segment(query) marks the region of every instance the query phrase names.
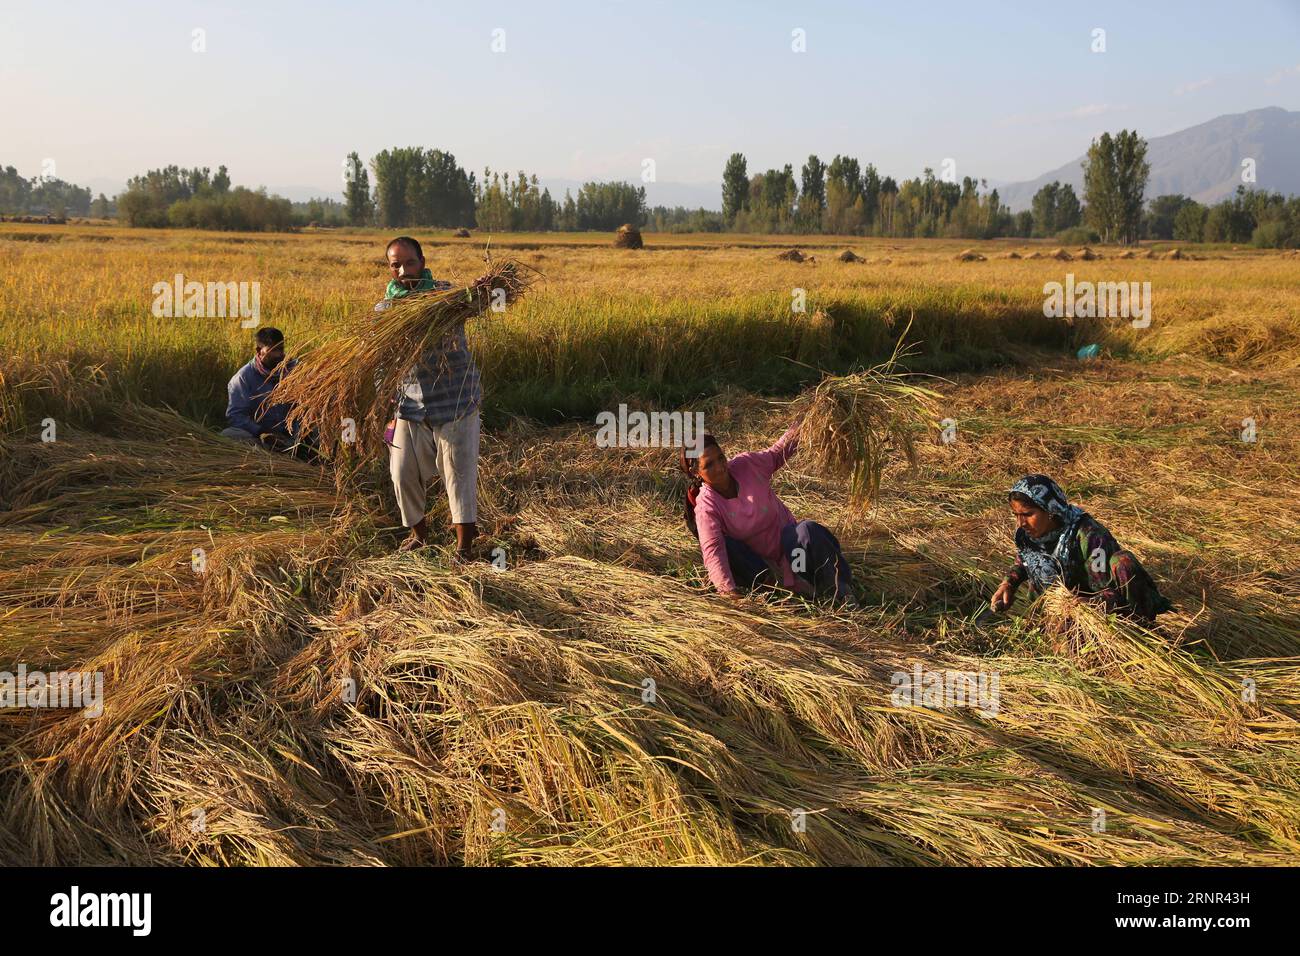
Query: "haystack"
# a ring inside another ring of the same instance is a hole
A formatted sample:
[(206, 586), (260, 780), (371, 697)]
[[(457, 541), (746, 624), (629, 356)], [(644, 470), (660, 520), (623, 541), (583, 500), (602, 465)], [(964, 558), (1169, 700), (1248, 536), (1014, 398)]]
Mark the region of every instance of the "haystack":
[(1136, 252), (1130, 249), (1125, 251), (1117, 256), (1117, 258), (1122, 259), (1131, 259), (1136, 258)]
[(1077, 254), (1078, 259), (1086, 261), (1090, 261), (1102, 258), (1099, 254), (1094, 252), (1087, 246), (1081, 248)]
[(839, 261), (847, 263), (860, 262), (865, 262), (866, 259), (857, 255), (851, 250), (846, 250), (838, 256)]
[(956, 256), (956, 261), (968, 262), (973, 261), (986, 261), (986, 257), (972, 249), (965, 249)]
[(615, 248), (639, 249), (643, 248), (644, 243), (639, 229), (630, 223), (619, 226), (614, 242)]
[(1003, 258), (1008, 259), (1020, 259), (1023, 257), (1017, 251), (1013, 250), (1004, 255)]
[(1041, 251), (1035, 251), (1023, 257), (1028, 260), (1036, 260), (1045, 257)]
[(1188, 258), (1180, 249), (1174, 248), (1165, 254), (1162, 258), (1169, 260), (1178, 260)]
[(793, 248), (778, 254), (777, 258), (784, 261), (803, 262), (807, 257), (799, 250)]
[(1068, 251), (1063, 248), (1058, 248), (1050, 253), (1048, 257), (1063, 261), (1070, 261), (1074, 258)]
[(460, 228), (453, 233), (453, 238), (468, 238), (472, 236), (469, 230), (465, 228)]

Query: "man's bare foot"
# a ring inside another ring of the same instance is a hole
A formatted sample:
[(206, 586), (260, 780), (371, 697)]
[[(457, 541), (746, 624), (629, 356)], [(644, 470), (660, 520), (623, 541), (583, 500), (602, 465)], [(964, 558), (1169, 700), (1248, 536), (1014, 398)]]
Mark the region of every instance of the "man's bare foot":
[(403, 553), (425, 547), (428, 543), (427, 539), (412, 533), (398, 546), (397, 553)]

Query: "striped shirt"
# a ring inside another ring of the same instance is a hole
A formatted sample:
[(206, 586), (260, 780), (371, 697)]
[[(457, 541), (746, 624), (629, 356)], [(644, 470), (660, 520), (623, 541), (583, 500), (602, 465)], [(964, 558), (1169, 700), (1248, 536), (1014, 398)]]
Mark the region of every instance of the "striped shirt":
[[(396, 397), (398, 404), (397, 417), (410, 421), (423, 421), (435, 426), (458, 420), (474, 412), (481, 404), (482, 394), (479, 372), (468, 349), (464, 325), (447, 336), (441, 346), (428, 351), (417, 365), (409, 370)], [(386, 298), (375, 306), (376, 313), (392, 307), (393, 298)], [(451, 288), (451, 283), (435, 282), (437, 288)]]

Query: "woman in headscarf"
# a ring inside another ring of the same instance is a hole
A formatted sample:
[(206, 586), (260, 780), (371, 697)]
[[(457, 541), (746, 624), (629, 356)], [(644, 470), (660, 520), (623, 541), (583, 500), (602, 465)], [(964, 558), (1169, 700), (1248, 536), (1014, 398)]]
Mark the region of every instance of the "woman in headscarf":
[(1009, 504), (1018, 524), (1015, 539), (1018, 554), (1016, 562), (990, 600), (990, 608), (997, 613), (1010, 606), (1020, 585), (1027, 582), (1037, 595), (1058, 581), (1082, 597), (1100, 600), (1108, 610), (1152, 623), (1156, 615), (1172, 609), (1170, 603), (1161, 595), (1152, 579), (1134, 555), (1121, 548), (1107, 529), (1081, 509), (1070, 504), (1060, 487), (1046, 475), (1032, 474), (1022, 478), (1008, 491)]
[(815, 521), (797, 521), (771, 488), (771, 476), (796, 453), (800, 423), (795, 422), (776, 443), (765, 451), (744, 453), (728, 460), (712, 434), (703, 436), (700, 456), (692, 460), (681, 450), (680, 465), (689, 478), (684, 516), (688, 527), (698, 539), (711, 582), (720, 593), (735, 599), (759, 584), (779, 585), (810, 597), (832, 594), (835, 602), (854, 606), (851, 570), (833, 533)]

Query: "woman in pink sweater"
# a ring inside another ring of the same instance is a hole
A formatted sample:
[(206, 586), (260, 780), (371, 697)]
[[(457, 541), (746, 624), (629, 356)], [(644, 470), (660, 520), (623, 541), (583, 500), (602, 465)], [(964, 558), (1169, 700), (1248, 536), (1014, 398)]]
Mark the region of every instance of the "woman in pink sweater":
[(712, 435), (704, 435), (701, 455), (692, 463), (682, 451), (681, 463), (689, 478), (685, 516), (688, 527), (697, 536), (711, 582), (719, 592), (737, 599), (747, 590), (759, 584), (779, 584), (807, 596), (833, 593), (836, 603), (853, 603), (851, 571), (835, 536), (823, 526), (811, 520), (797, 521), (771, 488), (771, 477), (797, 451), (799, 428), (797, 421), (774, 445), (765, 451), (744, 453), (728, 460)]

